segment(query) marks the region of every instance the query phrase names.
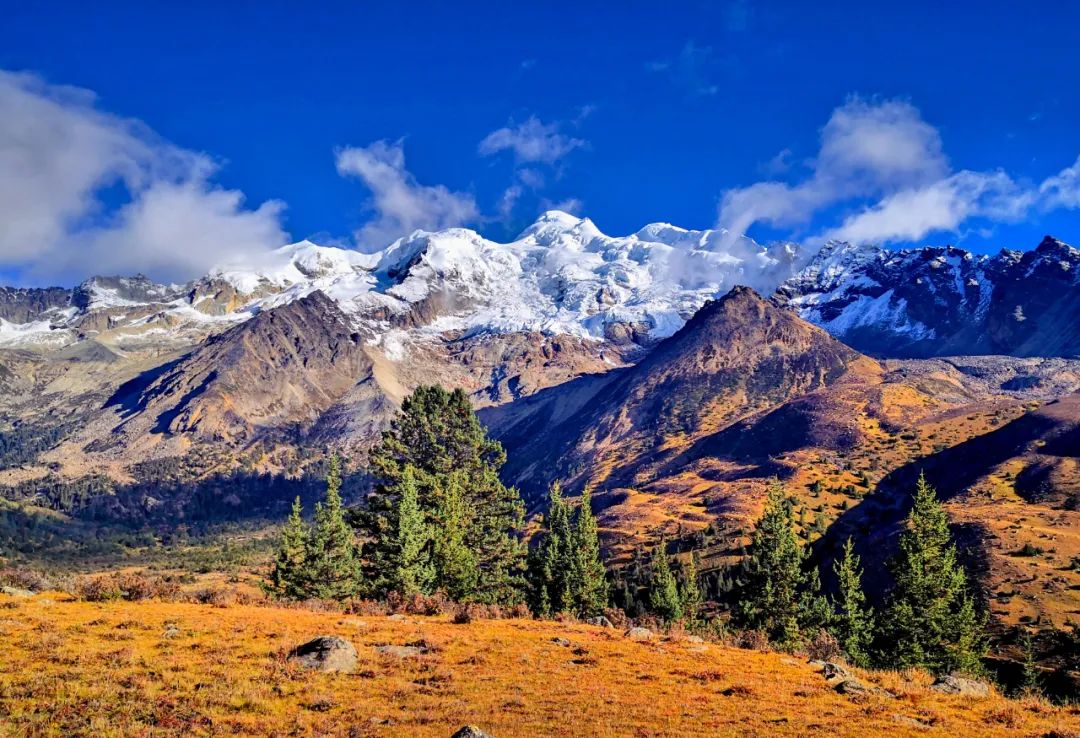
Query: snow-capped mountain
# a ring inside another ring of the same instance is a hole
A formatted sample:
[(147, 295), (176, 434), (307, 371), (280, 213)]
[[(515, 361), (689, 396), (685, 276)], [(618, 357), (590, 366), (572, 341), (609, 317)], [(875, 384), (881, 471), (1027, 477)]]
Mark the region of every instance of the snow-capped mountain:
[(189, 342), (321, 289), (376, 343), (397, 330), (422, 335), (529, 332), (594, 339), (647, 341), (670, 336), (706, 301), (741, 283), (767, 292), (793, 273), (800, 252), (794, 245), (781, 244), (768, 248), (720, 230), (689, 231), (667, 224), (653, 224), (628, 237), (607, 237), (589, 220), (550, 210), (509, 244), (490, 241), (471, 230), (418, 231), (371, 255), (304, 242), (282, 247), (257, 264), (224, 264), (200, 279), (184, 285), (160, 285), (142, 277), (94, 277), (73, 290), (0, 289), (0, 346), (62, 346), (90, 337), (119, 348), (137, 347), (149, 342)]
[(1080, 251), (1048, 236), (1031, 252), (1004, 250), (995, 256), (976, 255), (955, 247), (929, 247), (895, 250), (833, 242), (823, 246), (807, 265), (778, 289), (777, 298), (796, 309), (803, 318), (817, 324), (855, 348), (879, 356), (931, 356), (977, 354), (1008, 354), (1020, 356), (1074, 356), (1080, 353)]

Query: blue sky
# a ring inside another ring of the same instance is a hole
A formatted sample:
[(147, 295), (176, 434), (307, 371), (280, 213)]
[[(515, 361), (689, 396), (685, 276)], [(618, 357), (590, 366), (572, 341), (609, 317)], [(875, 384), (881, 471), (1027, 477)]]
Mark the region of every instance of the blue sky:
[[(372, 247), (404, 228), (468, 224), (497, 239), (513, 235), (545, 208), (561, 204), (593, 219), (604, 232), (623, 235), (655, 220), (696, 228), (743, 224), (758, 240), (844, 236), (896, 244), (953, 242), (980, 251), (1033, 247), (1045, 232), (1080, 242), (1080, 95), (1080, 6), (1065, 2), (771, 3), (735, 0), (711, 3), (187, 3), (182, 11), (157, 3), (8, 3), (0, 33), (0, 69), (10, 72), (4, 105), (27, 117), (0, 129), (0, 156), (17, 156), (21, 168), (49, 158), (50, 178), (23, 187), (34, 172), (1, 186), (23, 197), (0, 225), (0, 277), (27, 283), (76, 280), (86, 269), (141, 270), (163, 278), (190, 277), (234, 242), (238, 252), (255, 251), (283, 237)], [(56, 154), (88, 119), (110, 154), (88, 147), (73, 165)]]

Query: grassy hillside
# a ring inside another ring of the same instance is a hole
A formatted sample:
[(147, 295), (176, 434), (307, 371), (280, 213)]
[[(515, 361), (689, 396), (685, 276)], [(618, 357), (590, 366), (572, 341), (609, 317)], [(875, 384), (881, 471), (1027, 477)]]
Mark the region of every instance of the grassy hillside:
[[(478, 620), (459, 625), (446, 616), (366, 616), (258, 606), (141, 602), (87, 603), (60, 593), (0, 599), (0, 736), (387, 736), (446, 737), (467, 723), (478, 724), (497, 738), (567, 736), (877, 735), (1080, 735), (1080, 707), (1054, 707), (1037, 699), (1008, 700), (996, 694), (980, 699), (945, 695), (929, 690), (930, 678), (923, 673), (866, 673), (859, 677), (895, 695), (841, 695), (802, 657), (751, 651), (674, 636), (636, 643), (617, 630), (576, 624), (522, 620)], [(323, 633), (340, 636), (354, 643), (360, 658), (355, 674), (305, 673), (285, 659), (290, 648)], [(417, 645), (424, 653), (404, 658), (377, 652), (381, 645)]]

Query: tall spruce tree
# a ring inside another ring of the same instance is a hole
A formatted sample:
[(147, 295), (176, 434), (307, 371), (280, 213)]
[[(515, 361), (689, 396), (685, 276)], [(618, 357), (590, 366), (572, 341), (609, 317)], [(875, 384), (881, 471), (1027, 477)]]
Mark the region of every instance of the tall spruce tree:
[(675, 622), (682, 618), (682, 604), (679, 591), (678, 582), (671, 568), (666, 551), (666, 542), (661, 542), (654, 553), (651, 565), (651, 575), (649, 591), (649, 605), (652, 612), (666, 622)]
[(951, 539), (946, 512), (925, 477), (920, 475), (915, 491), (913, 504), (900, 537), (899, 552), (892, 563), (895, 586), (889, 597), (886, 616), (887, 634), (887, 651), (893, 664), (903, 667), (921, 666), (938, 673), (961, 671), (976, 673), (981, 672), (981, 657), (985, 654), (984, 619), (977, 614), (967, 586), (967, 578)]
[(600, 616), (610, 603), (609, 587), (601, 553), (597, 522), (591, 507), (591, 490), (587, 485), (581, 496), (574, 528), (572, 532), (572, 550), (571, 569), (573, 583), (571, 590), (575, 609), (580, 617)]
[(698, 571), (698, 555), (696, 551), (692, 551), (686, 563), (683, 567), (680, 590), (680, 599), (683, 616), (688, 626), (692, 629), (699, 627), (702, 623), (701, 610), (704, 601), (704, 597)]
[(404, 468), (400, 484), (400, 491), (394, 511), (389, 561), (390, 588), (406, 595), (429, 594), (435, 578), (431, 547), (432, 533), (419, 501), (419, 492), (415, 469), (408, 465)]
[(463, 488), (461, 475), (453, 473), (446, 477), (441, 486), (435, 490), (436, 502), (435, 518), (439, 533), (434, 539), (433, 558), (435, 580), (454, 600), (468, 600), (476, 597), (480, 573), (477, 553), (467, 543), (467, 526), (469, 514)]
[(571, 509), (563, 497), (560, 482), (554, 481), (548, 490), (548, 504), (542, 520), (538, 543), (529, 556), (530, 601), (534, 612), (544, 617), (566, 610), (569, 604), (570, 549), (572, 537)]
[(337, 456), (331, 456), (326, 481), (327, 489), (324, 501), (317, 504), (313, 521), (313, 526), (305, 546), (304, 576), (308, 596), (317, 598), (342, 600), (357, 594), (361, 587), (361, 571), (354, 533), (345, 520), (342, 499), (340, 493), (341, 483), (340, 462)]
[(769, 486), (765, 509), (754, 530), (750, 555), (745, 564), (739, 611), (740, 618), (745, 626), (766, 632), (772, 640), (786, 646), (798, 643), (805, 629), (819, 625), (822, 618), (821, 598), (818, 592), (816, 572), (805, 572), (803, 568), (807, 553), (799, 544), (792, 519), (792, 505), (779, 481), (774, 479)]
[[(406, 467), (413, 467), (419, 492), (418, 504), (433, 534), (433, 550), (441, 551), (443, 566), (436, 565), (433, 587), (456, 591), (461, 599), (509, 605), (521, 601), (524, 587), (525, 549), (520, 537), (524, 522), (524, 507), (516, 489), (506, 487), (498, 478), (498, 469), (506, 460), (501, 444), (488, 438), (462, 389), (449, 392), (438, 386), (423, 386), (406, 398), (399, 412), (370, 456), (371, 467), (379, 481), (366, 509), (357, 516), (357, 523), (372, 540), (367, 549), (372, 568), (384, 567), (394, 528), (394, 516)], [(461, 563), (463, 550), (468, 550), (476, 576), (455, 576), (452, 583), (444, 579), (445, 573), (458, 567), (447, 568), (447, 552), (456, 552), (450, 560)], [(459, 528), (449, 531), (441, 524), (448, 516), (457, 518)]]
[(870, 650), (873, 637), (873, 610), (866, 605), (866, 597), (861, 584), (862, 572), (860, 566), (860, 558), (854, 551), (852, 540), (849, 536), (845, 544), (842, 557), (832, 565), (837, 578), (837, 593), (834, 605), (836, 614), (833, 629), (835, 635), (850, 661), (855, 665), (865, 667), (870, 665)]
[(266, 588), (273, 596), (283, 599), (303, 599), (306, 595), (305, 546), (308, 533), (302, 518), (302, 505), (298, 495), (294, 501), (290, 515), (282, 529), (281, 538), (270, 580)]

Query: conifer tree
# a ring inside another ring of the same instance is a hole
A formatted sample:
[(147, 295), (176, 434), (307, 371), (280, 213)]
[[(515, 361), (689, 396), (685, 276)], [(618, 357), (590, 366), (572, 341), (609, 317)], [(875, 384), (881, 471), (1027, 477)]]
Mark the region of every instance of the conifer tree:
[(556, 481), (549, 487), (547, 509), (543, 517), (539, 543), (530, 556), (529, 569), (533, 608), (536, 613), (545, 617), (566, 610), (569, 605), (570, 548), (572, 540), (571, 511), (562, 494), (560, 482)]
[[(373, 542), (366, 548), (372, 568), (381, 567), (388, 556), (386, 549), (394, 528), (394, 515), (406, 467), (413, 467), (419, 492), (418, 504), (433, 533), (434, 542), (445, 558), (446, 552), (468, 549), (473, 575), (447, 582), (440, 577), (450, 569), (436, 565), (433, 588), (455, 589), (461, 598), (483, 602), (505, 604), (520, 602), (524, 587), (525, 549), (520, 537), (524, 522), (524, 508), (517, 490), (503, 485), (497, 474), (506, 457), (500, 444), (488, 438), (463, 391), (448, 392), (439, 386), (424, 386), (410, 394), (369, 458), (379, 482), (366, 510), (357, 516), (357, 522)], [(451, 514), (458, 516), (460, 530), (446, 531), (441, 525), (442, 519)], [(464, 560), (455, 553), (455, 561)]]
[(307, 595), (314, 598), (342, 600), (357, 594), (361, 584), (361, 575), (358, 555), (353, 531), (345, 521), (340, 489), (341, 485), (340, 462), (337, 456), (332, 456), (326, 478), (327, 488), (325, 500), (316, 506), (312, 529), (305, 546), (305, 575)]
[(837, 595), (835, 603), (836, 618), (834, 624), (834, 629), (837, 639), (851, 662), (855, 665), (865, 667), (870, 665), (870, 650), (873, 634), (873, 610), (866, 605), (866, 597), (861, 584), (862, 572), (860, 566), (860, 557), (853, 551), (853, 540), (849, 537), (845, 544), (842, 557), (832, 565), (837, 578)]
[(276, 597), (284, 599), (303, 599), (306, 593), (305, 576), (305, 548), (307, 533), (302, 517), (302, 505), (298, 495), (294, 501), (290, 515), (283, 528), (280, 542), (270, 580), (267, 590)]
[(654, 553), (651, 566), (651, 576), (649, 592), (649, 602), (651, 611), (666, 622), (674, 622), (682, 619), (682, 606), (677, 579), (672, 571), (666, 552), (666, 544), (662, 541)]
[(894, 664), (901, 667), (921, 666), (938, 673), (955, 671), (981, 672), (981, 658), (985, 650), (984, 619), (977, 614), (967, 587), (967, 578), (951, 540), (946, 512), (925, 477), (920, 475), (915, 491), (913, 505), (900, 538), (899, 553), (891, 564), (896, 584), (889, 598), (887, 615), (888, 651)]
[(775, 641), (786, 646), (797, 643), (804, 628), (819, 625), (823, 615), (817, 584), (816, 571), (809, 573), (803, 571), (806, 553), (799, 544), (794, 529), (791, 503), (779, 481), (774, 479), (770, 484), (765, 509), (754, 530), (750, 558), (746, 561), (739, 611), (743, 623), (748, 627), (763, 630)]
[(476, 597), (480, 575), (477, 553), (470, 548), (466, 539), (468, 512), (460, 474), (451, 474), (445, 479), (445, 484), (436, 491), (437, 506), (435, 515), (438, 533), (435, 537), (433, 552), (435, 579), (451, 598), (458, 600), (467, 600)]
[(587, 485), (581, 496), (574, 527), (571, 536), (571, 573), (573, 582), (570, 588), (574, 609), (580, 617), (591, 617), (601, 615), (609, 604), (609, 589), (605, 567), (602, 560), (597, 523), (591, 507), (591, 490)]
[(701, 625), (701, 609), (704, 601), (704, 597), (698, 571), (698, 555), (696, 551), (692, 551), (686, 563), (683, 567), (680, 594), (681, 609), (688, 626), (693, 629)]
[(429, 594), (436, 574), (431, 559), (430, 545), (432, 534), (420, 505), (418, 487), (415, 470), (412, 466), (406, 466), (403, 472), (400, 487), (400, 493), (396, 505), (390, 562), (390, 587), (404, 595)]

